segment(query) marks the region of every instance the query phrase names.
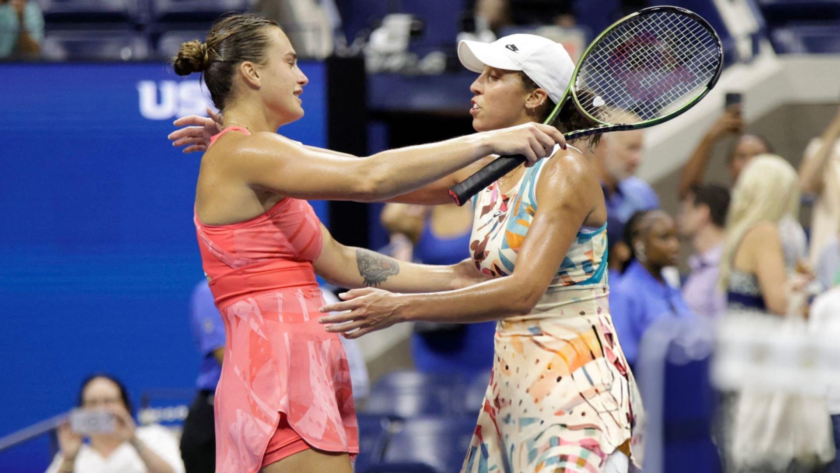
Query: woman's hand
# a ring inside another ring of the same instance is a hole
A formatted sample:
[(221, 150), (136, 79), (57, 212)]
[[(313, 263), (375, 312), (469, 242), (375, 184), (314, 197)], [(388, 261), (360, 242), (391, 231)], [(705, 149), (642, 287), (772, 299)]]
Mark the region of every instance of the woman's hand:
[(120, 408), (116, 408), (109, 411), (114, 414), (116, 423), (115, 434), (122, 442), (134, 443), (136, 439), (136, 425), (130, 414), (124, 409)]
[(195, 115), (179, 118), (173, 124), (178, 127), (184, 127), (172, 133), (168, 136), (169, 140), (173, 141), (173, 146), (176, 147), (188, 146), (182, 151), (186, 154), (198, 151), (205, 151), (209, 146), (211, 137), (217, 134), (223, 130), (222, 115), (214, 111), (208, 107), (207, 110), (209, 117), (204, 117)]
[(731, 134), (739, 134), (743, 132), (745, 128), (742, 112), (742, 105), (738, 104), (733, 104), (726, 108), (724, 113), (715, 123), (711, 128), (708, 133), (711, 138), (716, 140)]
[(476, 267), (475, 262), (470, 258), (468, 258), (455, 265), (455, 272), (456, 276), (453, 281), (453, 290), (462, 289), (468, 287), (490, 280), (491, 278), (483, 273)]
[(535, 123), (530, 123), (522, 125), (483, 133), (491, 149), (490, 154), (507, 155), (524, 155), (528, 160), (527, 166), (531, 166), (539, 160), (552, 154), (555, 144), (559, 144), (561, 148), (566, 149), (565, 139), (561, 132), (552, 126)]
[(378, 289), (371, 288), (355, 289), (338, 296), (344, 301), (322, 307), (321, 312), (349, 312), (320, 318), (319, 323), (328, 324), (325, 331), (344, 333), (345, 338), (354, 339), (371, 332), (384, 329), (404, 320), (404, 313), (403, 296)]
[(58, 441), (63, 461), (70, 463), (74, 462), (83, 443), (83, 437), (72, 430), (68, 421), (66, 421), (58, 427)]

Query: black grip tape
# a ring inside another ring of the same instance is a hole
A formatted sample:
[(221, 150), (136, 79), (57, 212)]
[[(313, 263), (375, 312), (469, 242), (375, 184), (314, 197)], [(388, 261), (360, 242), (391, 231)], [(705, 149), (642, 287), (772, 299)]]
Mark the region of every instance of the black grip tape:
[(457, 205), (461, 206), (468, 201), (479, 192), (523, 163), (527, 161), (526, 157), (522, 155), (514, 155), (512, 156), (503, 156), (498, 158), (481, 169), (465, 180), (451, 188), (449, 193)]

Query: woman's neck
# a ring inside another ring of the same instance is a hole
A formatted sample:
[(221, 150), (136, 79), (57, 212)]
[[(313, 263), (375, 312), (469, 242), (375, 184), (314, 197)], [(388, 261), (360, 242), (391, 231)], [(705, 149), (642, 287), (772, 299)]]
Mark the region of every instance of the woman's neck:
[(273, 120), (259, 107), (252, 107), (237, 105), (225, 109), (223, 119), (225, 127), (234, 126), (246, 127), (250, 133), (265, 132), (275, 133), (281, 124), (278, 120)]
[(662, 272), (663, 267), (656, 265), (654, 265), (648, 262), (642, 262), (641, 264), (644, 269), (659, 282), (664, 282), (664, 278)]
[(115, 450), (121, 446), (123, 442), (120, 439), (110, 435), (103, 435), (91, 437), (91, 447), (102, 456), (107, 458), (113, 454)]

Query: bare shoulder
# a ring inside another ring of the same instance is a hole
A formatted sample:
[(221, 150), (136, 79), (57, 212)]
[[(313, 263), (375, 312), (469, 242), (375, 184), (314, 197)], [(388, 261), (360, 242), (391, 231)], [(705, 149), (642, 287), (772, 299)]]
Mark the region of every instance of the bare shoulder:
[(780, 237), (777, 225), (769, 220), (758, 224), (749, 229), (744, 235), (742, 242), (741, 247), (748, 248), (765, 247), (771, 245), (780, 245), (781, 243)]
[(573, 192), (577, 194), (588, 194), (588, 190), (594, 188), (600, 190), (598, 178), (594, 168), (588, 159), (578, 151), (570, 147), (566, 150), (559, 150), (551, 157), (547, 159), (537, 184), (537, 194), (549, 193), (553, 194)]
[(228, 170), (238, 169), (245, 171), (255, 166), (270, 165), (275, 166), (287, 159), (293, 159), (306, 151), (303, 146), (289, 139), (275, 133), (260, 132), (247, 135), (240, 133), (229, 133), (221, 137), (206, 154), (207, 159), (215, 165)]

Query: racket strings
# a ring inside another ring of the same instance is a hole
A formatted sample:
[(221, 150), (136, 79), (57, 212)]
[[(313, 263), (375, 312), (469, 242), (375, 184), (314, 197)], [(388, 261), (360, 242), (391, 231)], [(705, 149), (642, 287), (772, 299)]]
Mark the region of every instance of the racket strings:
[(668, 12), (640, 16), (618, 26), (598, 43), (589, 54), (581, 68), (575, 88), (576, 100), (584, 111), (603, 122), (613, 124), (625, 124), (651, 120), (663, 115), (666, 110), (674, 110), (686, 104), (699, 94), (714, 76), (722, 59), (716, 36), (691, 16)]

